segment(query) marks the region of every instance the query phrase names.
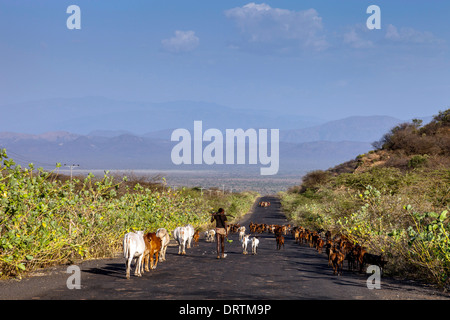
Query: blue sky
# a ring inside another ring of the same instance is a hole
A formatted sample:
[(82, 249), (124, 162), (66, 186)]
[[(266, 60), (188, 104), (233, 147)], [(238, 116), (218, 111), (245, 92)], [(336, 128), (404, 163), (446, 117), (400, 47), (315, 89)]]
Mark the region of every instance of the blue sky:
[[(157, 102), (184, 100), (212, 102), (235, 108), (274, 110), (282, 113), (312, 116), (328, 120), (354, 115), (389, 115), (403, 119), (434, 114), (450, 106), (450, 5), (449, 1), (376, 0), (316, 1), (286, 0), (256, 2), (227, 0), (109, 1), (49, 1), (0, 1), (0, 105), (59, 97), (101, 96), (121, 100)], [(67, 7), (73, 3), (81, 7), (81, 30), (67, 30)], [(381, 30), (368, 30), (366, 8), (373, 3), (381, 8)]]

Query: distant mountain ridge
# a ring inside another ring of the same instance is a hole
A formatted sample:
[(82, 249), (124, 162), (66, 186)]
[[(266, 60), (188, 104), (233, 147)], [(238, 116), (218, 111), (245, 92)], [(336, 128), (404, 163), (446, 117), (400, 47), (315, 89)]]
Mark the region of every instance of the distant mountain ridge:
[[(170, 140), (171, 128), (142, 135), (136, 135), (124, 130), (106, 130), (93, 131), (86, 135), (75, 134), (65, 131), (48, 132), (36, 135), (10, 132), (0, 132), (0, 147), (5, 147), (8, 151), (12, 151), (11, 157), (23, 166), (31, 162), (38, 166), (43, 166), (53, 170), (55, 163), (76, 163), (87, 169), (146, 169), (169, 170), (177, 169), (186, 170), (210, 169), (217, 170), (247, 170), (261, 166), (227, 166), (189, 165), (175, 166), (170, 159), (171, 151), (176, 143)], [(318, 168), (325, 169), (355, 157), (372, 149), (371, 143), (381, 137), (380, 131), (385, 132), (395, 123), (402, 122), (393, 118), (377, 116), (373, 117), (351, 117), (304, 129), (294, 130), (285, 130), (280, 132), (280, 173), (287, 172), (303, 172)], [(357, 141), (363, 136), (368, 141)]]
[[(387, 116), (353, 116), (310, 127), (292, 130), (280, 130), (280, 141), (290, 143), (299, 143), (315, 141), (332, 141), (336, 142), (343, 141), (372, 142), (382, 137), (382, 135), (403, 121), (399, 119)], [(0, 139), (12, 139), (16, 140), (25, 139), (55, 141), (69, 141), (74, 140), (82, 136), (104, 138), (112, 138), (124, 135), (136, 136), (156, 140), (166, 140), (170, 141), (171, 134), (176, 128), (168, 128), (139, 135), (127, 130), (93, 130), (86, 135), (71, 133), (67, 131), (58, 131), (46, 132), (39, 134), (32, 134), (8, 132), (0, 132)], [(193, 122), (184, 128), (190, 131), (193, 131)], [(249, 127), (241, 126), (234, 129), (241, 128), (246, 129)]]
[(280, 140), (286, 142), (296, 143), (314, 141), (361, 141), (372, 142), (379, 139), (384, 134), (403, 121), (393, 117), (375, 115), (377, 116), (354, 116), (329, 122), (316, 126), (294, 130), (285, 130), (280, 132)]
[(82, 135), (74, 134), (69, 132), (63, 131), (54, 131), (52, 132), (47, 132), (40, 134), (28, 134), (24, 133), (6, 132), (0, 132), (0, 141), (3, 140), (43, 140), (51, 142), (71, 141), (76, 139)]
[[(10, 134), (6, 135), (0, 132), (0, 148), (6, 148), (9, 156), (24, 167), (33, 162), (36, 166), (51, 170), (55, 168), (56, 163), (80, 164), (80, 168), (87, 169), (121, 170), (140, 169), (169, 170), (205, 170), (258, 172), (261, 165), (237, 165), (233, 166), (225, 165), (187, 165), (175, 166), (171, 160), (171, 151), (176, 143), (169, 140), (155, 139), (126, 134), (113, 137), (83, 136), (67, 135), (67, 139), (61, 138), (57, 140), (53, 139), (49, 140), (42, 136), (19, 135), (15, 137)], [(364, 142), (344, 141), (340, 142), (318, 141), (319, 142), (291, 143), (280, 142), (280, 152), (279, 156), (280, 168), (280, 173), (300, 173), (317, 168), (328, 168), (336, 164), (347, 160), (367, 151), (371, 148), (370, 143)]]
[[(3, 112), (0, 130), (0, 147), (5, 147), (18, 162), (25, 165), (29, 162), (50, 167), (55, 163), (78, 163), (87, 169), (179, 169), (186, 170), (211, 169), (211, 166), (176, 166), (172, 164), (170, 156), (175, 143), (170, 140), (171, 134), (175, 128), (184, 128), (192, 132), (194, 120), (203, 120), (203, 129), (216, 128), (220, 130), (241, 128), (245, 130), (251, 128), (280, 129), (280, 171), (288, 171), (303, 172), (314, 169), (325, 169), (353, 158), (372, 149), (371, 143), (378, 140), (393, 127), (405, 121), (387, 116), (355, 116), (327, 122), (319, 119), (288, 115), (276, 115), (276, 112), (239, 110), (211, 103), (186, 101), (154, 103), (119, 101), (98, 97), (87, 97), (72, 99), (52, 99), (12, 105), (14, 112)], [(233, 170), (239, 166), (214, 166), (214, 170)]]
[(94, 131), (100, 132), (123, 131), (141, 135), (162, 130), (181, 128), (191, 128), (194, 120), (202, 120), (205, 128), (264, 128), (295, 129), (313, 126), (325, 122), (320, 119), (295, 115), (284, 115), (268, 111), (240, 110), (213, 103), (188, 101), (178, 101), (158, 103), (124, 101), (120, 101), (99, 97), (84, 97), (86, 98), (60, 99), (51, 99), (1, 106), (1, 110), (14, 110), (14, 112), (3, 112), (1, 131), (22, 132), (38, 134), (47, 131), (65, 131), (85, 135)]

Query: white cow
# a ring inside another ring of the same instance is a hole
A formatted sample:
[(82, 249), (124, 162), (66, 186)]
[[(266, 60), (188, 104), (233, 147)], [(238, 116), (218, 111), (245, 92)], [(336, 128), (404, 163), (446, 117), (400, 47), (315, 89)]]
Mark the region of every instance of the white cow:
[(246, 234), (248, 235), (244, 235), (241, 240), (243, 250), (243, 254), (247, 254), (248, 253), (247, 249), (249, 240), (249, 236), (251, 235)]
[(194, 234), (195, 234), (195, 230), (193, 226), (189, 224), (185, 226), (187, 231), (188, 231), (188, 235), (187, 248), (191, 248), (191, 246)]
[(170, 239), (168, 231), (164, 228), (158, 228), (155, 235), (161, 239), (161, 244), (160, 257), (159, 259), (161, 262), (166, 260), (165, 258), (167, 247), (169, 243)]
[(191, 225), (187, 225), (182, 227), (178, 227), (173, 231), (173, 235), (179, 246), (179, 250), (178, 254), (185, 255), (186, 253), (185, 249), (191, 247), (191, 244), (194, 233), (194, 229)]
[(257, 253), (257, 248), (259, 244), (259, 239), (255, 237), (253, 237), (252, 240), (252, 254), (256, 255)]
[(129, 279), (130, 275), (131, 263), (133, 259), (136, 259), (135, 276), (142, 276), (141, 272), (141, 268), (143, 256), (145, 249), (145, 242), (143, 237), (144, 233), (143, 231), (137, 231), (135, 232), (130, 232), (125, 234), (123, 242), (123, 249), (124, 257), (126, 260), (126, 278)]

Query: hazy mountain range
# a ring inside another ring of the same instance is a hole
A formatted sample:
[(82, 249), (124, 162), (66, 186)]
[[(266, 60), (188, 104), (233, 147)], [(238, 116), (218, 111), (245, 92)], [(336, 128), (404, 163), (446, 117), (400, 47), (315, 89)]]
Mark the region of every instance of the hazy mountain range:
[(54, 99), (35, 101), (4, 106), (0, 106), (1, 110), (6, 110), (2, 114), (2, 131), (34, 133), (34, 134), (52, 131), (65, 131), (80, 134), (88, 134), (98, 130), (120, 132), (130, 132), (140, 135), (166, 129), (185, 128), (191, 128), (194, 120), (202, 120), (204, 127), (223, 129), (228, 128), (268, 128), (297, 129), (312, 126), (323, 122), (323, 120), (310, 117), (287, 115), (279, 115), (273, 112), (240, 110), (212, 103), (203, 102), (179, 101), (160, 103), (134, 102), (113, 100), (101, 97), (87, 97), (85, 98), (63, 99)]
[(95, 97), (75, 99), (57, 99), (18, 104), (9, 106), (2, 106), (2, 118), (0, 130), (0, 147), (7, 148), (8, 154), (20, 164), (34, 163), (47, 169), (53, 168), (56, 163), (78, 164), (85, 169), (148, 169), (167, 170), (172, 169), (193, 170), (202, 169), (259, 171), (261, 165), (243, 166), (228, 166), (187, 165), (177, 166), (173, 165), (170, 157), (172, 148), (176, 143), (170, 141), (170, 136), (174, 128), (185, 128), (193, 132), (193, 120), (202, 120), (204, 128), (216, 128), (222, 130), (229, 128), (280, 128), (280, 173), (301, 172), (316, 169), (325, 169), (353, 158), (372, 149), (371, 143), (381, 138), (383, 134), (404, 120), (383, 116), (350, 117), (328, 122), (319, 119), (297, 116), (271, 114), (267, 112), (243, 111), (209, 103), (197, 102), (148, 103), (124, 102)]

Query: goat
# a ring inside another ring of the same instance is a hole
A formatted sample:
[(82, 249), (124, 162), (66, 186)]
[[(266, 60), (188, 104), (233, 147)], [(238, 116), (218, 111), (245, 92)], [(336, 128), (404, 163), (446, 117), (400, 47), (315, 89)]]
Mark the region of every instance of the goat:
[(277, 251), (278, 250), (282, 249), (281, 248), (282, 245), (284, 249), (284, 236), (280, 233), (279, 232), (276, 236)]
[(324, 245), (324, 241), (323, 239), (319, 237), (316, 242), (316, 248), (318, 252), (318, 253), (322, 253), (322, 249)]
[(252, 222), (250, 222), (249, 227), (250, 233), (255, 233), (256, 231), (256, 227), (257, 225)]
[(251, 235), (244, 235), (241, 240), (243, 250), (243, 254), (247, 254), (248, 253), (247, 248), (249, 240), (249, 236)]
[(194, 243), (194, 247), (197, 246), (198, 246), (199, 236), (199, 230), (196, 230), (194, 233), (193, 237)]
[(365, 253), (363, 257), (363, 265), (369, 264), (370, 265), (375, 265), (379, 267), (380, 267), (381, 272), (387, 262), (382, 255), (376, 255), (368, 253)]
[(209, 230), (208, 230), (205, 232), (206, 242), (215, 242), (215, 230), (213, 229)]
[(244, 238), (245, 232), (245, 226), (243, 226), (238, 229), (239, 231), (239, 241), (242, 241), (243, 236)]
[(252, 240), (252, 254), (256, 255), (257, 254), (257, 250), (259, 243), (259, 239), (257, 237), (253, 237)]
[(295, 238), (295, 243), (299, 243), (300, 237), (300, 230), (297, 228), (293, 230), (294, 240)]
[(345, 259), (345, 254), (339, 250), (337, 249), (332, 251), (330, 258), (333, 266), (333, 274), (342, 275), (343, 263)]

